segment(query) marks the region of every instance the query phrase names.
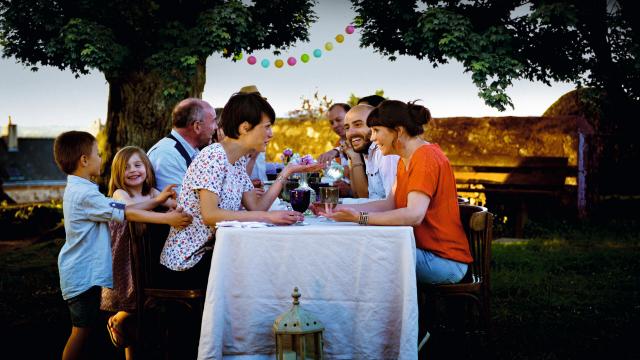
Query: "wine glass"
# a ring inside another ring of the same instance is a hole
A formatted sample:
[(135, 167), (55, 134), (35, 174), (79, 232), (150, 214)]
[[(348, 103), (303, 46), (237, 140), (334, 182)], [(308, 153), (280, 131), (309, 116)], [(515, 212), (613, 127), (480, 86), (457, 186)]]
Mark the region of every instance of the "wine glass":
[(319, 190), (320, 192), (319, 201), (313, 205), (319, 209), (323, 209), (326, 214), (331, 214), (333, 209), (337, 206), (339, 199), (339, 189), (336, 187), (329, 186), (327, 187), (320, 187)]
[(311, 191), (307, 189), (294, 189), (290, 191), (290, 202), (293, 210), (298, 212), (303, 213), (307, 210), (310, 204), (310, 199)]

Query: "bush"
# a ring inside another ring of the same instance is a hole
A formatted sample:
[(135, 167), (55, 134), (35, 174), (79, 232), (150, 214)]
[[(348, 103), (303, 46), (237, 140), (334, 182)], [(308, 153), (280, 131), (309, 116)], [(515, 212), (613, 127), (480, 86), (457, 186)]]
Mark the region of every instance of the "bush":
[(58, 226), (63, 220), (62, 206), (61, 202), (52, 202), (50, 203), (27, 204), (13, 205), (4, 205), (0, 206), (0, 229), (4, 229), (0, 233), (0, 240), (21, 239), (37, 236)]

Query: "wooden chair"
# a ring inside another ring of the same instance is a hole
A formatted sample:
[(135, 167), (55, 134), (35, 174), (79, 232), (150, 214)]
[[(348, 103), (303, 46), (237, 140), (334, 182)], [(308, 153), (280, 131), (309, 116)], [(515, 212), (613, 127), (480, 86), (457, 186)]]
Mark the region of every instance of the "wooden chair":
[[(428, 284), (418, 284), (419, 320), (421, 339), (428, 339), (429, 335), (443, 330), (445, 324), (440, 315), (439, 309), (440, 301), (455, 298), (469, 300), (478, 311), (479, 319), (477, 328), (482, 333), (489, 335), (490, 325), (490, 272), (492, 229), (493, 215), (484, 207), (465, 204), (459, 204), (461, 221), (469, 242), (471, 254), (474, 259), (461, 283), (432, 285)], [(468, 318), (465, 313), (463, 321), (465, 325)], [(423, 340), (420, 345), (425, 345)]]
[[(193, 315), (193, 319), (197, 326), (195, 342), (195, 349), (190, 349), (197, 351), (197, 342), (199, 338), (199, 329), (204, 303), (205, 289), (170, 289), (162, 286), (162, 274), (167, 272), (159, 262), (160, 254), (169, 231), (169, 225), (143, 224), (129, 223), (129, 230), (134, 243), (132, 247), (132, 264), (137, 297), (136, 328), (136, 355), (141, 358), (156, 358), (161, 357), (165, 359), (172, 358), (170, 349), (171, 345), (176, 343), (172, 337), (180, 333), (171, 330), (171, 320), (167, 320), (169, 313), (177, 308), (182, 309)], [(159, 341), (149, 334), (152, 328), (161, 333)], [(176, 358), (180, 358), (191, 350), (179, 350)], [(165, 321), (159, 320), (157, 315), (164, 312)], [(156, 320), (156, 326), (151, 325)], [(158, 346), (154, 350), (153, 345)], [(194, 352), (193, 357), (197, 356)]]

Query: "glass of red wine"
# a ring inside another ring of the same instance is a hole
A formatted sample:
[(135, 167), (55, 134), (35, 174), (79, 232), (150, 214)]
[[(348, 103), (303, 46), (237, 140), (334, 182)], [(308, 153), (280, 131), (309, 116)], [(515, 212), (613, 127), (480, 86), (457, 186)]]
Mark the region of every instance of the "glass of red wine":
[(290, 191), (289, 197), (290, 199), (290, 203), (293, 210), (298, 212), (303, 213), (307, 210), (310, 204), (311, 199), (310, 198), (311, 193), (309, 189), (294, 189)]

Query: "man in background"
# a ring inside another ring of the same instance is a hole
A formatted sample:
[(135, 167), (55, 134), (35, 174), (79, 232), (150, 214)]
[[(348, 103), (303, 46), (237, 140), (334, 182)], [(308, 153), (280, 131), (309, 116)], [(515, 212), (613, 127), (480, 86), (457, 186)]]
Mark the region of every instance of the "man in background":
[(216, 114), (214, 109), (208, 102), (195, 98), (188, 98), (179, 102), (172, 111), (172, 121), (173, 127), (170, 133), (151, 147), (147, 153), (154, 169), (156, 177), (156, 188), (161, 189), (170, 184), (176, 184), (175, 191), (180, 193), (182, 181), (189, 165), (200, 149), (212, 143), (212, 136), (217, 131)]

